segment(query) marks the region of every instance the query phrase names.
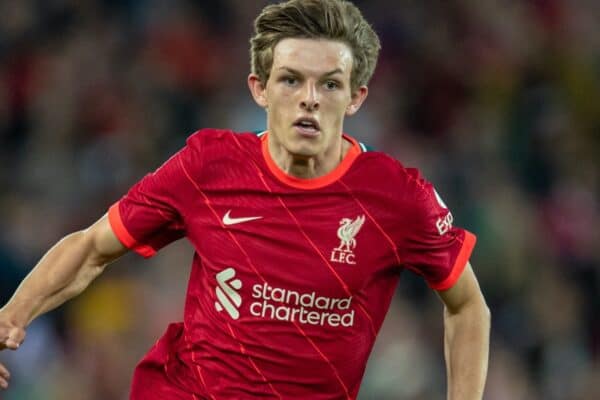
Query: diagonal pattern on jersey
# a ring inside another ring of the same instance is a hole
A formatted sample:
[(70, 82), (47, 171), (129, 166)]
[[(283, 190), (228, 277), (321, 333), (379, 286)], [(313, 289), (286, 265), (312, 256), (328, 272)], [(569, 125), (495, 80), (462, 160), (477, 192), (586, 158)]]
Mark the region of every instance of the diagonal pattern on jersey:
[[(225, 226), (220, 217), (211, 204), (209, 198), (190, 175), (183, 164), (182, 160), (179, 158), (179, 164), (186, 177), (193, 186), (203, 198), (206, 205), (222, 226), (223, 227)], [(277, 391), (269, 380), (265, 376), (263, 372), (259, 368), (250, 355), (245, 352), (244, 347), (237, 337), (233, 336), (234, 339), (238, 341), (242, 353), (246, 354), (251, 364), (255, 370), (269, 385), (274, 394), (277, 395), (281, 400), (281, 396)], [(231, 231), (227, 232), (231, 238), (244, 255), (250, 266), (259, 278), (266, 283), (266, 281), (251, 261), (248, 255)], [(231, 332), (231, 326), (228, 322), (227, 324)], [(345, 386), (342, 381), (343, 388), (345, 388)], [(298, 328), (297, 324), (294, 325)], [(241, 281), (240, 286), (241, 288)]]

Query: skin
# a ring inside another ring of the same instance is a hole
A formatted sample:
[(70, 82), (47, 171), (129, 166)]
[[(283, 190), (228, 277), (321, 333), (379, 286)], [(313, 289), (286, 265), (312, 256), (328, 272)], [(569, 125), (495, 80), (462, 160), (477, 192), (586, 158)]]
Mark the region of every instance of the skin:
[[(117, 259), (128, 251), (117, 238), (111, 228), (106, 214), (87, 229), (70, 234), (61, 240), (46, 253), (19, 286), (11, 299), (0, 311), (0, 350), (8, 349), (17, 350), (24, 340), (26, 327), (38, 316), (55, 308), (82, 292), (91, 282), (105, 270), (106, 266)], [(0, 388), (7, 389), (10, 375), (8, 370), (0, 363)]]
[[(352, 94), (350, 84), (353, 58), (351, 50), (347, 45), (337, 41), (289, 38), (281, 41), (274, 47), (273, 64), (268, 81), (263, 84), (255, 74), (249, 74), (248, 85), (257, 104), (267, 111), (267, 128), (269, 132), (269, 150), (273, 159), (282, 170), (290, 175), (302, 178), (313, 178), (325, 175), (336, 167), (351, 145), (342, 138), (343, 121), (345, 117), (356, 113), (368, 95), (367, 86), (361, 86)], [(320, 126), (320, 133), (314, 137), (301, 136), (293, 124), (300, 117), (311, 117), (316, 119)]]
[(466, 399), (478, 400), (482, 399), (486, 380), (489, 352), (489, 340), (491, 320), (490, 312), (469, 262), (466, 267), (461, 276), (451, 289), (436, 292), (444, 304), (444, 342), (447, 376), (447, 399), (452, 400)]
[[(287, 174), (301, 178), (315, 178), (331, 172), (340, 162), (351, 145), (341, 137), (345, 117), (355, 114), (368, 95), (368, 89), (364, 85), (351, 92), (352, 53), (346, 44), (334, 41), (307, 39), (284, 39), (275, 47), (273, 65), (268, 81), (263, 84), (255, 74), (249, 74), (248, 85), (257, 104), (266, 110), (270, 154), (278, 166)], [(24, 340), (26, 327), (38, 316), (55, 308), (82, 292), (110, 264), (128, 251), (116, 237), (105, 215), (87, 229), (68, 235), (51, 248), (23, 281), (11, 299), (0, 311), (0, 350), (9, 349), (16, 350)], [(437, 293), (444, 304), (445, 352), (448, 375), (448, 400), (481, 399), (487, 370), (490, 321), (490, 313), (469, 263), (460, 278), (452, 288)], [(318, 121), (320, 128), (318, 134), (308, 136), (300, 133), (293, 123), (300, 117), (312, 117)], [(9, 371), (0, 363), (0, 388), (8, 387)]]

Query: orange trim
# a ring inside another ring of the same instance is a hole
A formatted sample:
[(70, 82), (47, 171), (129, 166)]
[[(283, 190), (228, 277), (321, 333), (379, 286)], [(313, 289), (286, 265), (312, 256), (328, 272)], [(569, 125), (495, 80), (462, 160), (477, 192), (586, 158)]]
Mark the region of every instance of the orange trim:
[(466, 230), (463, 244), (449, 275), (441, 282), (429, 285), (432, 289), (440, 291), (450, 289), (454, 285), (461, 275), (465, 268), (476, 242), (476, 236)]
[(108, 213), (109, 221), (114, 233), (121, 242), (124, 245), (128, 248), (133, 248), (136, 243), (135, 239), (131, 236), (124, 226), (120, 215), (119, 206), (119, 202), (115, 202), (110, 208)]
[(348, 151), (344, 158), (336, 168), (327, 174), (323, 176), (315, 178), (304, 179), (289, 175), (280, 169), (271, 156), (268, 145), (268, 131), (260, 137), (262, 144), (262, 151), (264, 159), (269, 169), (278, 180), (290, 186), (301, 189), (318, 189), (328, 185), (334, 182), (343, 176), (362, 151), (357, 141), (353, 138), (343, 133), (343, 138), (351, 142), (352, 146)]
[(115, 202), (109, 209), (108, 216), (111, 227), (113, 231), (121, 243), (126, 247), (133, 250), (145, 258), (150, 258), (156, 254), (156, 250), (151, 247), (151, 246), (139, 244), (131, 235), (124, 225), (121, 216), (119, 206), (119, 202)]

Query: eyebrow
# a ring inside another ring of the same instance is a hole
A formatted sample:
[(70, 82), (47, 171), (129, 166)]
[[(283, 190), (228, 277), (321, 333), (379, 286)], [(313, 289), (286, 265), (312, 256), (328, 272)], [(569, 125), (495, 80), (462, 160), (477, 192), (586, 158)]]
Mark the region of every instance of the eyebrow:
[[(283, 66), (285, 67), (280, 67), (277, 69), (281, 70), (285, 70), (295, 75), (303, 75), (301, 72), (296, 70), (292, 68), (287, 67)], [(327, 77), (333, 75), (337, 73), (343, 74), (343, 71), (339, 68), (334, 69), (334, 70), (327, 72), (322, 75), (322, 77)]]

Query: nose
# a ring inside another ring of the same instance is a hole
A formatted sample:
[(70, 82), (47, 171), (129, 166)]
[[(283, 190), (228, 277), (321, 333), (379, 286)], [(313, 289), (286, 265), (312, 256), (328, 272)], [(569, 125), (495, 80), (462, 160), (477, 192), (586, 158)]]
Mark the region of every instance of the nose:
[(317, 90), (314, 84), (307, 84), (303, 92), (300, 107), (304, 110), (311, 112), (311, 111), (315, 111), (319, 109), (319, 103)]

